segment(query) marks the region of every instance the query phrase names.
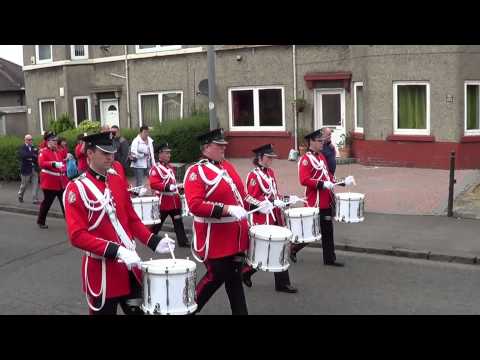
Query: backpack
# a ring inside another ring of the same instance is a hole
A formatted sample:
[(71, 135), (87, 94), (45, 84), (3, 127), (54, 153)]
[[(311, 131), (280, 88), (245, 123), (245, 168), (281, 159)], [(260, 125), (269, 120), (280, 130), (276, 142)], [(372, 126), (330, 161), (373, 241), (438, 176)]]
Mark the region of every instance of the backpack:
[(67, 160), (67, 177), (70, 179), (72, 179), (78, 176), (78, 170), (76, 160), (72, 158), (72, 159)]

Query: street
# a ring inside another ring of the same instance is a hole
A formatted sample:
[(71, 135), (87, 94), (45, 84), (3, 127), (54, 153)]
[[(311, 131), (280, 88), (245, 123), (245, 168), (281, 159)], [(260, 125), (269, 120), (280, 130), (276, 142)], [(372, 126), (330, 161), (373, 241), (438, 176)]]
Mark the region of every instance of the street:
[[(321, 249), (307, 248), (298, 254), (299, 261), (290, 267), (291, 283), (300, 289), (297, 294), (276, 293), (274, 289), (273, 274), (260, 272), (253, 276), (253, 288), (245, 288), (249, 312), (253, 315), (276, 315), (343, 314), (347, 315), (376, 314), (480, 314), (480, 304), (477, 300), (480, 296), (480, 266), (468, 265), (404, 258), (337, 251), (337, 258), (346, 264), (345, 268), (323, 267)], [(0, 237), (0, 314), (40, 314), (44, 315), (77, 314), (88, 314), (88, 309), (81, 288), (80, 265), (82, 251), (72, 247), (67, 239), (63, 219), (48, 218), (49, 230), (38, 230), (34, 216), (0, 212), (0, 225), (2, 230)], [(199, 315), (228, 315), (230, 311), (224, 287), (219, 289)], [(138, 244), (138, 253), (143, 259), (158, 258), (148, 249)], [(192, 257), (189, 249), (177, 248), (175, 252), (178, 258)], [(204, 265), (198, 264), (197, 282), (204, 273)], [(342, 237), (342, 227), (336, 229), (336, 236)]]

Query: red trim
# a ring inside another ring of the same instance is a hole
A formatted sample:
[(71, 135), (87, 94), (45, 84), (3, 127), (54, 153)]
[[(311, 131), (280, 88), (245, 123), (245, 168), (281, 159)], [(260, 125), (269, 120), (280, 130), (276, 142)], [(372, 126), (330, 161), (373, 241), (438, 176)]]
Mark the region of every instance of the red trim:
[(461, 141), (461, 143), (471, 143), (480, 142), (480, 135), (475, 135), (477, 136), (462, 136)]
[(286, 131), (228, 131), (230, 132), (225, 132), (225, 136), (230, 137), (291, 137), (291, 136), (290, 132)]
[(365, 138), (365, 137), (364, 133), (354, 132), (350, 133), (352, 134), (353, 139), (360, 140), (364, 140)]
[(435, 137), (433, 136), (413, 135), (392, 135), (394, 134), (387, 136), (387, 141), (399, 141), (418, 142), (435, 142)]
[(304, 79), (309, 89), (313, 89), (315, 86), (315, 82), (320, 81), (329, 81), (342, 80), (344, 84), (344, 88), (350, 93), (350, 85), (352, 74), (351, 72), (321, 72), (323, 73), (317, 72), (319, 73), (308, 73), (304, 75)]

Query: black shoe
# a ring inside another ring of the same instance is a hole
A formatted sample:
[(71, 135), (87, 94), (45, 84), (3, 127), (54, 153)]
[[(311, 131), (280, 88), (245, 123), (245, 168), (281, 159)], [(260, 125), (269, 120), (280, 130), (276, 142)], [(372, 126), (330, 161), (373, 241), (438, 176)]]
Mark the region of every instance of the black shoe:
[(38, 224), (39, 228), (44, 229), (48, 229), (48, 225), (44, 224)]
[(294, 263), (298, 262), (297, 261), (296, 253), (295, 252), (291, 252), (290, 255), (290, 260)]
[(242, 274), (242, 280), (245, 285), (250, 288), (254, 285), (253, 284), (251, 280), (251, 277), (253, 273), (252, 271), (247, 271), (243, 273)]
[(18, 201), (21, 203), (23, 203), (24, 202), (23, 197), (18, 197)]
[(275, 290), (279, 292), (293, 293), (297, 293), (298, 291), (298, 289), (290, 285), (286, 285), (281, 287), (276, 287), (276, 289)]
[(329, 266), (344, 267), (344, 264), (340, 262), (334, 261), (336, 262), (329, 263), (325, 263), (325, 265)]

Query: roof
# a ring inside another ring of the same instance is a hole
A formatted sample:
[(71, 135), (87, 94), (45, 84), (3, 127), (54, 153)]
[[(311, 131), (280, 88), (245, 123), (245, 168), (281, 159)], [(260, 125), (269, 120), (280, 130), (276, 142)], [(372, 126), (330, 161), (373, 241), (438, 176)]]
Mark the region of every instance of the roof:
[(7, 60), (0, 58), (0, 91), (24, 91), (24, 75), (22, 70), (22, 66), (16, 64)]

